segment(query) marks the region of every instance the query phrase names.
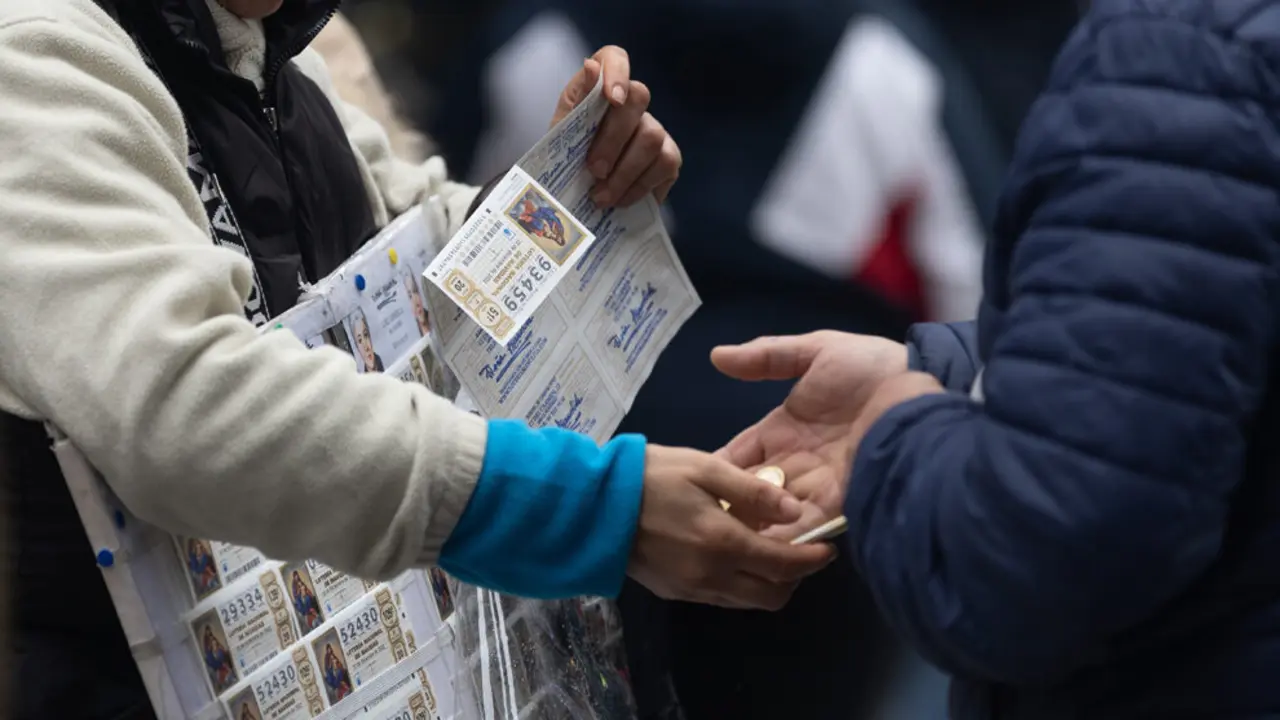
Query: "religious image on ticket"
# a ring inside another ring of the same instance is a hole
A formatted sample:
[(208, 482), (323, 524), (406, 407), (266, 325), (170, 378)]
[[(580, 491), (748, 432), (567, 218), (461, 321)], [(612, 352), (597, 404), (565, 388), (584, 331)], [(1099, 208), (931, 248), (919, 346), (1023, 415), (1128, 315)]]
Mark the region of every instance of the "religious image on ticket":
[(330, 705), (336, 704), (354, 692), (355, 688), (336, 628), (331, 628), (311, 643), (321, 668), (321, 678), (324, 691)]
[(301, 635), (305, 636), (322, 625), (326, 619), (319, 600), (315, 585), (306, 562), (294, 562), (281, 567), (281, 575), (286, 585), (290, 603), (296, 619)]
[(446, 620), (454, 613), (454, 602), (447, 575), (439, 567), (430, 567), (427, 572), (437, 610), (441, 621)]
[(263, 715), (251, 691), (249, 691), (237, 697), (234, 702), (229, 704), (231, 716), (234, 720), (264, 720)]
[(216, 609), (210, 609), (198, 617), (192, 624), (193, 633), (206, 671), (215, 694), (223, 692), (231, 687), (239, 681), (239, 674), (229, 648), (229, 643), (221, 623)]
[(252, 571), (264, 562), (263, 556), (256, 550), (220, 542), (175, 536), (175, 543), (184, 568), (189, 588), (197, 603)]
[(574, 253), (587, 235), (579, 223), (553, 201), (534, 183), (528, 183), (518, 198), (506, 209), (507, 216), (516, 222), (523, 232), (558, 265), (563, 265), (568, 257)]

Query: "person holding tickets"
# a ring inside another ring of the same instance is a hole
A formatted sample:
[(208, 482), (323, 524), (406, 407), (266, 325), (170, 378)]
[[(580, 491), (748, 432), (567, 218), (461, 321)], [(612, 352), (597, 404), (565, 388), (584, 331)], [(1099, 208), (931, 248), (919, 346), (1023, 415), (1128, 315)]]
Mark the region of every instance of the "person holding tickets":
[[(337, 9), (337, 0), (6, 0), (0, 7), (0, 391), (9, 486), (19, 522), (17, 622), (19, 717), (148, 718), (149, 706), (41, 424), (55, 424), (79, 447), (133, 514), (173, 533), (247, 545), (276, 558), (313, 558), (363, 578), (389, 578), (408, 568), (440, 565), (464, 581), (528, 597), (614, 596), (628, 573), (666, 597), (739, 607), (780, 608), (798, 581), (832, 559), (830, 547), (795, 547), (753, 532), (758, 523), (795, 521), (800, 502), (723, 459), (622, 435), (601, 448), (584, 436), (509, 420), (484, 421), (417, 386), (375, 373), (357, 374), (353, 359), (332, 348), (309, 350), (289, 333), (259, 333), (256, 327), (296, 302), (300, 282), (321, 279), (395, 216), (434, 194), (443, 198), (452, 232), (478, 200), (478, 189), (448, 182), (441, 159), (411, 165), (393, 157), (381, 127), (334, 96), (324, 63), (305, 47)], [(647, 110), (649, 90), (630, 78), (627, 54), (609, 46), (589, 58), (562, 94), (551, 121), (564, 116), (602, 77), (611, 108), (587, 157), (601, 205), (665, 195), (678, 176), (679, 148)], [(721, 511), (719, 499), (731, 502), (737, 516)]]
[(1280, 134), (1280, 0), (1097, 0), (1058, 58), (1051, 82), (1024, 126), (986, 265), (985, 292), (976, 323), (916, 326), (904, 347), (885, 340), (826, 332), (717, 349), (713, 361), (728, 375), (749, 380), (800, 378), (784, 405), (736, 438), (721, 454), (739, 465), (780, 464), (811, 516), (847, 515), (847, 553), (867, 580), (889, 622), (931, 661), (952, 675), (951, 717), (957, 720), (1270, 718), (1280, 716), (1280, 446), (1279, 349), (1280, 341)]

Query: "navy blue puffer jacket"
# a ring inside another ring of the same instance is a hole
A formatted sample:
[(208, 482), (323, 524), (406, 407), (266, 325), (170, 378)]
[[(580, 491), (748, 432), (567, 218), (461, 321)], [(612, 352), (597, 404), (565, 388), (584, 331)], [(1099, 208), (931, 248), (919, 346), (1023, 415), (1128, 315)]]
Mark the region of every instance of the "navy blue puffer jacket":
[(858, 452), (847, 502), (850, 551), (892, 624), (931, 660), (954, 675), (951, 710), (956, 720), (1262, 719), (1280, 717), (1280, 367), (1276, 360), (1280, 320), (1280, 0), (1095, 0), (1093, 9), (1063, 49), (1050, 84), (1025, 124), (986, 266), (986, 295), (976, 325), (918, 326), (910, 338), (914, 365), (940, 377), (952, 393), (916, 399), (891, 410), (870, 431)]

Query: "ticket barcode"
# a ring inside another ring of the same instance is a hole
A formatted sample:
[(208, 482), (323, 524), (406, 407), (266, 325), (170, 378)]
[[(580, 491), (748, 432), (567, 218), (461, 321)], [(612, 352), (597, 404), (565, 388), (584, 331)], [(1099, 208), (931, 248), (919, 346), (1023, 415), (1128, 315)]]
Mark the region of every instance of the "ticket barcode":
[(503, 227), (501, 224), (496, 224), (488, 230), (483, 237), (469, 252), (462, 265), (469, 265), (476, 260), (489, 243), (494, 240)]

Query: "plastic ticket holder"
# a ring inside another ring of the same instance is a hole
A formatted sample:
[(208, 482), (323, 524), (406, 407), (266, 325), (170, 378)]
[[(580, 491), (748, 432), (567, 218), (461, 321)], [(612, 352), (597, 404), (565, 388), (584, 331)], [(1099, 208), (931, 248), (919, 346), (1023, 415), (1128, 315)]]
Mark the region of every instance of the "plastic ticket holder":
[(605, 720), (598, 717), (589, 709), (573, 699), (570, 695), (561, 688), (552, 686), (539, 693), (529, 705), (522, 709), (519, 716), (520, 720)]
[(532, 700), (540, 689), (557, 683), (558, 679), (553, 672), (553, 636), (545, 625), (545, 619), (539, 618), (534, 614), (525, 614), (513, 618), (510, 624), (509, 640), (516, 678), (517, 697), (522, 705)]

